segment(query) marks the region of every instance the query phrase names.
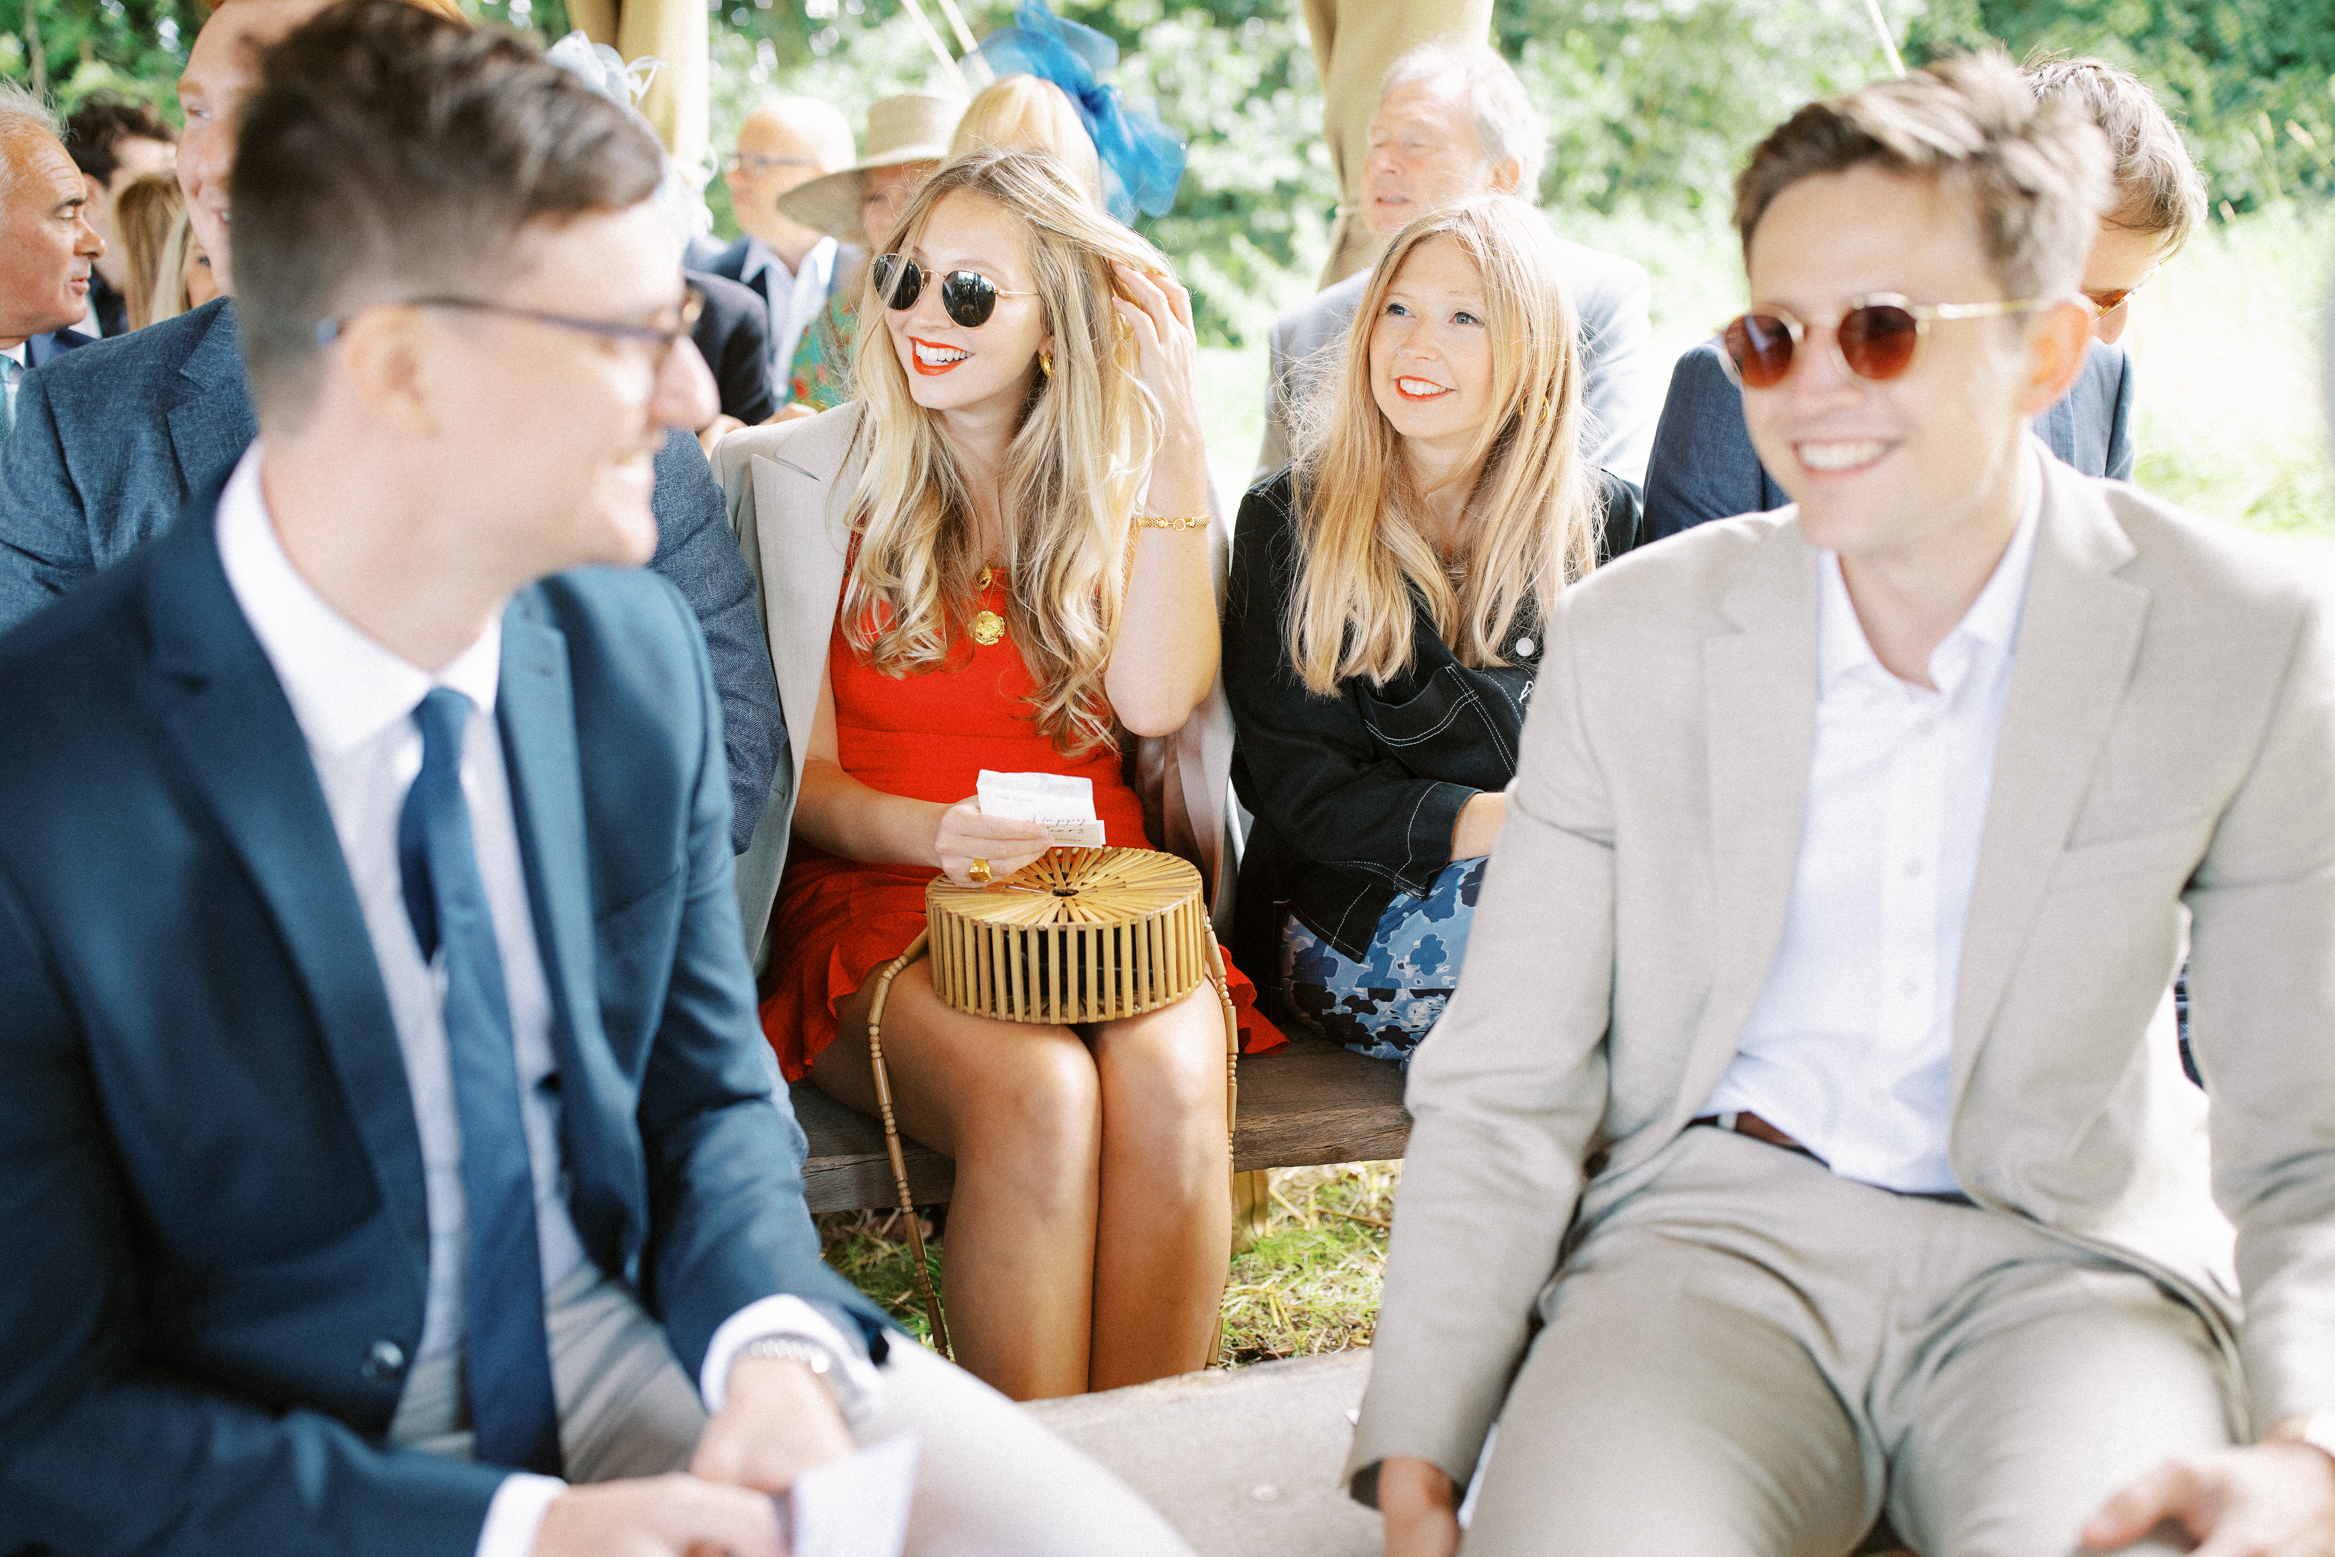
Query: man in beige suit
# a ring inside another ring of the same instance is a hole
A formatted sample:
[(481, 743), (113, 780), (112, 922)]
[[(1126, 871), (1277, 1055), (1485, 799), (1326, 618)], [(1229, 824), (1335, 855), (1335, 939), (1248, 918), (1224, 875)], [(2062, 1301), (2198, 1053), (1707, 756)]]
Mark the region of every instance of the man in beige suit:
[[(1454, 1507), (1496, 1417), (1466, 1551), (1805, 1557), (1850, 1553), (1882, 1515), (1922, 1557), (2188, 1550), (2180, 1525), (2216, 1557), (2335, 1550), (2335, 1104), (2335, 621), (2282, 554), (2051, 459), (2028, 429), (2080, 368), (2087, 316), (2075, 288), (2107, 183), (2097, 130), (2026, 92), (2007, 61), (1977, 58), (1804, 108), (1756, 150), (1736, 189), (1753, 309), (1728, 332), (1755, 446), (1796, 506), (1708, 525), (1629, 557), (1563, 597), (1459, 994), (1411, 1069), (1412, 1137), (1351, 1485), (1385, 1511), (1389, 1554), (1449, 1554), (1461, 1540)], [(2181, 1072), (2166, 993), (2187, 924), (2197, 1089)]]

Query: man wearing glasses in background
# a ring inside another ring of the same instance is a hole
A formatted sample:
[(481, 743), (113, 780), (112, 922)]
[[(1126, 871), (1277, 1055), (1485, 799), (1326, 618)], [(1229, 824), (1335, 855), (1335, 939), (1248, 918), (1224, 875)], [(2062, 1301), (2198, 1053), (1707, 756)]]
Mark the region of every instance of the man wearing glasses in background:
[[(2133, 418), (2134, 378), (2130, 356), (2117, 346), (2129, 321), (2132, 294), (2151, 281), (2206, 219), (2205, 186), (2172, 121), (2145, 83), (2124, 70), (2091, 58), (2061, 58), (2032, 63), (2025, 76), (2038, 98), (2065, 100), (2093, 118), (2107, 136), (2113, 159), (2113, 197), (2086, 260), (2080, 290), (2094, 307), (2093, 338), (2082, 372), (2063, 399), (2037, 418), (2037, 432), (2059, 457), (2083, 474), (2129, 481), (2134, 471)], [(1647, 468), (1645, 521), (1648, 535), (1658, 539), (1712, 519), (1774, 509), (1789, 501), (1782, 486), (1763, 468), (1745, 429), (1740, 391), (1726, 374), (1717, 341), (1704, 341), (1683, 354), (1674, 370)]]
[(742, 282), (761, 296), (768, 310), (772, 385), (779, 406), (791, 398), (791, 367), (802, 334), (826, 307), (834, 290), (855, 274), (865, 255), (828, 235), (790, 220), (778, 211), (778, 198), (802, 183), (850, 165), (856, 154), (849, 122), (832, 106), (809, 97), (783, 97), (764, 103), (746, 118), (724, 171), (741, 237), (725, 248), (703, 239), (691, 243), (688, 268)]
[[(2204, 1548), (2219, 1557), (2324, 1557), (2335, 1534), (2335, 675), (2335, 601), (2283, 551), (2052, 459), (2031, 428), (2080, 370), (2096, 311), (2079, 288), (2110, 183), (2103, 135), (2070, 103), (2039, 102), (2005, 59), (1976, 56), (1802, 108), (1755, 150), (1735, 189), (1752, 308), (1724, 332), (1754, 446), (1796, 502), (1643, 547), (1563, 594), (1461, 985), (1409, 1073), (1410, 1137), (1366, 1399), (1349, 1467), (1355, 1493), (1383, 1509), (1390, 1557), (1449, 1557), (1460, 1493), (1497, 1418), (1466, 1545), (1474, 1557), (1571, 1549), (1614, 1557), (1790, 1557), (1854, 1551), (1880, 1519), (1932, 1557)], [(2196, 1087), (2183, 1073), (2168, 990), (2187, 931)]]
[(1144, 1504), (997, 1394), (886, 1327), (875, 1305), (822, 1265), (799, 1171), (803, 1138), (771, 1077), (735, 912), (720, 712), (701, 636), (673, 585), (638, 568), (654, 548), (651, 452), (709, 404), (672, 230), (654, 200), (663, 158), (644, 125), (521, 42), (392, 0), (343, 0), (273, 49), (245, 113), (231, 205), (260, 438), (169, 532), (0, 643), (0, 1187), (0, 1551), (171, 1556), (379, 1552), (424, 1557), (777, 1557), (788, 1548), (774, 1495), (862, 1445), (916, 1435), (915, 1453), (842, 1521), (906, 1516), (909, 1551), (1022, 1557), (1188, 1551)]
[[(70, 353), (27, 382), (13, 431), (0, 455), (0, 633), (35, 615), (70, 588), (173, 527), (189, 497), (224, 474), (258, 431), (240, 345), (228, 212), (239, 112), (257, 77), (262, 51), (321, 10), (324, 0), (223, 0), (197, 34), (178, 87), (187, 125), (175, 163), (192, 221), (225, 297), (168, 321)], [(705, 635), (722, 701), (733, 805), (733, 845), (744, 851), (774, 779), (791, 776), (786, 733), (754, 591), (705, 456), (694, 437), (669, 437), (654, 455), (657, 550), (649, 565), (679, 586)], [(424, 9), (460, 18), (455, 0), (414, 0)]]

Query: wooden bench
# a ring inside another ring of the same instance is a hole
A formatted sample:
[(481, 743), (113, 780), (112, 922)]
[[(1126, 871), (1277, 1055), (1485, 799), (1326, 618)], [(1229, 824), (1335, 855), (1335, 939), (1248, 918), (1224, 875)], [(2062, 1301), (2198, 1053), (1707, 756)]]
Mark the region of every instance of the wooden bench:
[[(1316, 1038), (1294, 1033), (1284, 1051), (1241, 1058), (1234, 1152), (1235, 1171), (1398, 1158), (1404, 1154), (1410, 1120), (1402, 1105), (1403, 1074), (1391, 1063), (1368, 1059)], [(880, 1122), (835, 1102), (806, 1081), (792, 1086), (793, 1106), (810, 1142), (805, 1171), (807, 1204), (813, 1212), (888, 1208), (897, 1202)], [(955, 1172), (951, 1160), (914, 1142), (904, 1142), (911, 1196), (920, 1205), (949, 1200)]]

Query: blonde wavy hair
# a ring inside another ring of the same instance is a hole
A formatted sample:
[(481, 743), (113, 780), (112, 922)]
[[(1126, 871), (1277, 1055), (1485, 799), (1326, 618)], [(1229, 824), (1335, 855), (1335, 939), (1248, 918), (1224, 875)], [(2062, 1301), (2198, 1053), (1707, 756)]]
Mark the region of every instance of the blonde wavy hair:
[(1104, 201), (1098, 153), (1074, 104), (1058, 86), (1030, 74), (1005, 75), (975, 95), (959, 121), (950, 146), (952, 158), (986, 150), (1022, 150), (1048, 153), (1057, 158), (1098, 206)]
[[(1131, 524), (1164, 430), (1161, 409), (1139, 376), (1136, 346), (1113, 310), (1113, 261), (1165, 276), (1171, 272), (1161, 252), (1100, 211), (1057, 160), (1039, 153), (986, 151), (952, 160), (916, 191), (886, 242), (887, 253), (912, 251), (940, 201), (961, 193), (993, 201), (1018, 224), (1051, 344), (1052, 372), (1036, 374), (1002, 476), (1010, 574), (1008, 632), (1033, 677), (1037, 729), (1069, 756), (1117, 741), (1102, 683), (1121, 613)], [(968, 485), (936, 416), (915, 404), (871, 279), (862, 283), (855, 372), (866, 410), (868, 457), (853, 503), (858, 553), (843, 596), (847, 641), (878, 670), (897, 677), (941, 667), (949, 657), (952, 632), (972, 615), (982, 565)]]
[[(1594, 568), (1602, 520), (1596, 478), (1580, 447), (1584, 421), (1577, 319), (1544, 218), (1511, 195), (1477, 197), (1416, 219), (1396, 234), (1377, 266), (1349, 334), (1342, 369), (1320, 381), (1301, 411), (1295, 476), (1300, 562), (1285, 634), (1290, 657), (1310, 692), (1332, 696), (1341, 681), (1362, 676), (1381, 686), (1412, 660), (1415, 605), (1423, 600), (1436, 631), (1466, 666), (1503, 666), (1500, 648), (1528, 602), (1545, 622), (1562, 588)], [(1468, 502), (1461, 580), (1456, 583), (1421, 523), (1424, 507), (1397, 434), (1378, 407), (1371, 385), (1370, 336), (1407, 259), (1423, 244), (1444, 237), (1458, 244), (1481, 275), (1493, 364), (1492, 406), (1467, 466), (1482, 468)]]

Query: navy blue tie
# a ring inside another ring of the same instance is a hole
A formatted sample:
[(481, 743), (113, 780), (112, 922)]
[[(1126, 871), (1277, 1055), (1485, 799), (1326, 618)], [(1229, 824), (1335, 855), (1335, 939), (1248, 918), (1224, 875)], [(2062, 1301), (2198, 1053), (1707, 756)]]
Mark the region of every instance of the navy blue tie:
[(402, 807), (398, 836), (402, 884), (410, 919), (424, 959), (443, 950), (444, 1015), (461, 1140), (461, 1172), (467, 1223), (465, 1366), (477, 1461), (555, 1475), (561, 1471), (558, 1416), (549, 1359), (535, 1202), (501, 955), (473, 848), (471, 825), (460, 779), (462, 741), (473, 703), (461, 693), (441, 686), (428, 693), (413, 715), (423, 737), (423, 763)]

